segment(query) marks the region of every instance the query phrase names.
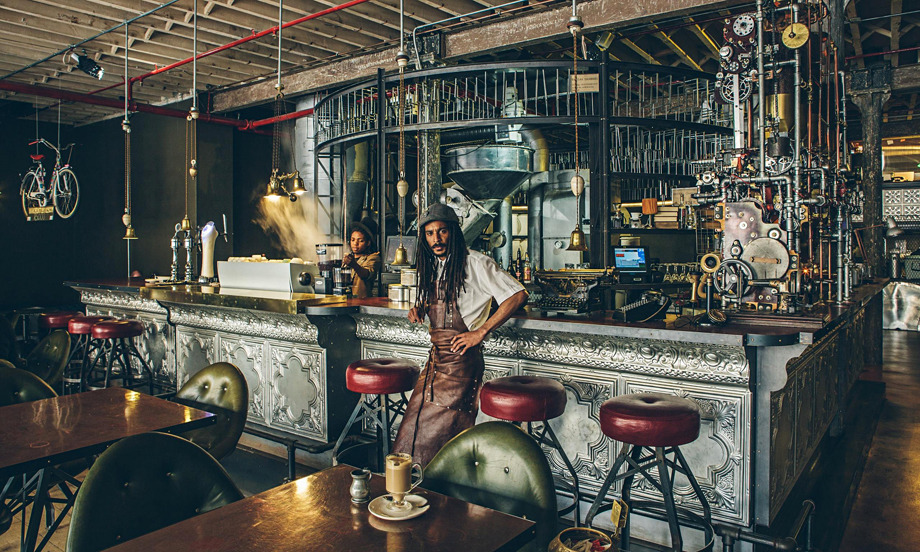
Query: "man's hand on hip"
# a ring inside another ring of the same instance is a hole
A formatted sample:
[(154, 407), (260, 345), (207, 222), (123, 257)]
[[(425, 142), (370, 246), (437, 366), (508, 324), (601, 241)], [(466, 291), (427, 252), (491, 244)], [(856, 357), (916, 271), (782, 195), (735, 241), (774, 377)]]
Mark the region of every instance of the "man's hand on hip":
[(480, 329), (477, 330), (458, 334), (453, 337), (451, 341), (451, 352), (458, 352), (462, 355), (470, 348), (479, 345), (484, 339), (487, 333)]

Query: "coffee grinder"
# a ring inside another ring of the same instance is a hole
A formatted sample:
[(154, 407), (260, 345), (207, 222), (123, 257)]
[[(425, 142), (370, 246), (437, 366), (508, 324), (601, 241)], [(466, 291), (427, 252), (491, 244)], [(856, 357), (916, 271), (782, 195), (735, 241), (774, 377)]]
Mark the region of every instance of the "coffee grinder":
[(319, 276), (316, 280), (314, 286), (316, 294), (333, 294), (335, 287), (335, 271), (338, 270), (341, 274), (343, 254), (343, 244), (340, 243), (316, 244), (317, 261), (319, 272)]

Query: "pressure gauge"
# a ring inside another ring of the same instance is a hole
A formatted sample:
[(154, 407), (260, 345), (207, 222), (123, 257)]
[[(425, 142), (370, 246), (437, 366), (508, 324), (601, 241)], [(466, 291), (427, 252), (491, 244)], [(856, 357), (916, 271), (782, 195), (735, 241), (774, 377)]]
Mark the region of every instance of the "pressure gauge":
[(741, 15), (735, 19), (732, 25), (732, 29), (738, 37), (745, 37), (749, 35), (754, 31), (755, 21), (753, 17), (749, 15)]

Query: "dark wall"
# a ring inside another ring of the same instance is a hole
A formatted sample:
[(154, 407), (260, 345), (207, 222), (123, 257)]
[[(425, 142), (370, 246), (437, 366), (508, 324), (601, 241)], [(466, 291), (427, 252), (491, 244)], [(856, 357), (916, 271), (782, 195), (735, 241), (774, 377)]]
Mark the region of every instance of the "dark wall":
[[(20, 204), (18, 175), (29, 168), (27, 143), (35, 136), (34, 122), (0, 119), (0, 254), (0, 310), (36, 305), (53, 306), (79, 302), (76, 293), (60, 284), (66, 280), (127, 278), (127, 244), (123, 237), (125, 146), (119, 116), (111, 120), (65, 131), (61, 141), (78, 143), (71, 161), (80, 182), (81, 198), (77, 211), (70, 219), (45, 222), (26, 222)], [(136, 113), (132, 117), (132, 182), (133, 224), (139, 239), (131, 242), (131, 266), (146, 275), (169, 275), (171, 259), (170, 239), (185, 210), (185, 120)], [(228, 245), (219, 239), (215, 259), (222, 259), (235, 254), (267, 251), (268, 240), (252, 222), (255, 204), (245, 200), (235, 209), (234, 198), (248, 198), (256, 183), (266, 179), (270, 171), (271, 137), (239, 132), (227, 126), (198, 123), (198, 186), (189, 181), (189, 215), (193, 225), (214, 221), (222, 232), (221, 214), (226, 214), (231, 231), (239, 238)], [(47, 137), (56, 137), (56, 126), (48, 125), (41, 130)], [(181, 251), (180, 276), (186, 259)]]
[(257, 206), (264, 194), (271, 173), (272, 157), (272, 140), (270, 136), (247, 133), (237, 133), (234, 143), (234, 174), (235, 178), (234, 203), (236, 223), (233, 240), (234, 250), (239, 255), (263, 254), (270, 258), (285, 258), (284, 252), (272, 244), (261, 228), (253, 221), (257, 212)]
[[(14, 119), (0, 119), (0, 311), (28, 305), (66, 305), (77, 301), (76, 293), (59, 285), (63, 279), (76, 278), (82, 269), (76, 253), (81, 243), (80, 234), (86, 226), (86, 219), (80, 215), (84, 205), (82, 198), (77, 212), (69, 219), (38, 222), (27, 222), (21, 206), (20, 185), (22, 176), (31, 166), (30, 154), (35, 152), (35, 147), (27, 144), (36, 138), (35, 121)], [(57, 141), (57, 126), (40, 124), (39, 134), (53, 142)], [(45, 166), (49, 174), (53, 163), (53, 152), (44, 147)], [(73, 139), (68, 128), (61, 131), (61, 141), (66, 144)], [(73, 159), (78, 159), (81, 152), (78, 147)]]

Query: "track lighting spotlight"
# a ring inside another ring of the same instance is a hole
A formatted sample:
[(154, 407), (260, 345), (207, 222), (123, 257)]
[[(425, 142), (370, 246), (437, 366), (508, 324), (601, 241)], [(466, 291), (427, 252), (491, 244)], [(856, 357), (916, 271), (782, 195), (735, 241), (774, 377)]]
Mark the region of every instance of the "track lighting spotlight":
[(72, 50), (69, 54), (72, 62), (76, 63), (78, 68), (87, 74), (97, 79), (102, 80), (104, 73), (104, 69), (95, 62), (92, 58), (87, 55), (85, 49), (82, 54), (78, 54)]

